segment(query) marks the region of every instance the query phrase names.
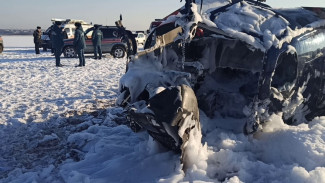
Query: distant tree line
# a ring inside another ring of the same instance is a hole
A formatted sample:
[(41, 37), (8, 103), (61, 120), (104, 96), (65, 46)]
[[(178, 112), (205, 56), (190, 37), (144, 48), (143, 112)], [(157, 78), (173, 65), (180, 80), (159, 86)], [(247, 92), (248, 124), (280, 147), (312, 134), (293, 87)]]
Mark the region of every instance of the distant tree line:
[(34, 30), (32, 29), (27, 30), (15, 29), (0, 29), (0, 35), (32, 35)]

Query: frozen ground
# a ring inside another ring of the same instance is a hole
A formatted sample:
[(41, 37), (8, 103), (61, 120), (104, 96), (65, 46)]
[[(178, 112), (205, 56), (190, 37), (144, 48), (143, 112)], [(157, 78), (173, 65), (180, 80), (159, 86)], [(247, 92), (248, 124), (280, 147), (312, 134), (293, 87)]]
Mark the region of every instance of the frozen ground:
[(87, 58), (85, 68), (74, 68), (78, 64), (78, 59), (62, 59), (63, 68), (54, 67), (54, 59), (49, 52), (36, 56), (33, 49), (32, 38), (27, 36), (4, 36), (5, 50), (0, 57), (0, 182), (30, 183), (34, 182), (41, 183), (82, 182), (86, 183), (125, 182), (143, 183), (148, 182), (223, 182), (237, 183), (242, 182), (285, 182), (289, 183), (316, 182), (325, 182), (325, 117), (316, 118), (312, 123), (295, 126), (286, 126), (279, 116), (272, 116), (271, 122), (264, 126), (264, 131), (252, 136), (247, 137), (242, 134), (240, 122), (230, 119), (209, 119), (201, 112), (201, 118), (203, 139), (197, 162), (185, 175), (181, 170), (179, 155), (165, 149), (149, 137), (146, 132), (134, 133), (126, 126), (120, 123), (126, 122), (123, 118), (122, 109), (113, 105), (117, 95), (118, 81), (125, 71), (125, 60), (108, 57), (100, 61)]
[[(0, 74), (1, 78), (0, 95), (6, 97), (1, 97), (0, 102), (0, 113), (2, 114), (0, 118), (0, 124), (8, 124), (12, 125), (18, 123), (43, 122), (68, 111), (75, 110), (79, 111), (91, 107), (88, 105), (95, 105), (99, 102), (107, 100), (111, 100), (115, 97), (118, 86), (118, 78), (123, 74), (125, 60), (121, 59), (120, 60), (108, 58), (100, 60), (87, 59), (87, 67), (81, 68), (74, 68), (78, 63), (78, 59), (62, 59), (63, 68), (59, 68), (55, 67), (55, 58), (48, 52), (41, 52), (41, 55), (35, 55), (33, 48), (27, 47), (11, 47), (10, 39), (7, 41), (5, 36), (6, 50), (1, 56)], [(33, 41), (26, 37), (21, 37), (21, 40)], [(13, 39), (12, 37), (7, 37)]]

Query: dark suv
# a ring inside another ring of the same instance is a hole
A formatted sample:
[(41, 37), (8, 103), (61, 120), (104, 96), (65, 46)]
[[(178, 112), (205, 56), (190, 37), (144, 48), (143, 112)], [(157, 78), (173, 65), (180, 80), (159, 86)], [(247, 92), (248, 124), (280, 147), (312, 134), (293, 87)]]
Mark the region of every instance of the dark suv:
[(4, 46), (3, 45), (3, 40), (1, 36), (0, 37), (0, 53), (4, 52), (3, 51)]
[(47, 49), (52, 49), (52, 43), (50, 39), (50, 34), (52, 30), (53, 26), (54, 25), (50, 26), (45, 32), (43, 32), (41, 37), (42, 43), (42, 47), (44, 51), (47, 51)]
[[(122, 41), (122, 32), (115, 26), (102, 26), (99, 28), (103, 33), (102, 48), (102, 52), (105, 53), (110, 53), (115, 58), (121, 58), (125, 56), (126, 51), (127, 47), (125, 43), (123, 42)], [(73, 45), (73, 39), (66, 39), (68, 40), (64, 40), (64, 45), (63, 52), (64, 56), (69, 58), (74, 57), (76, 57), (76, 52)], [(91, 28), (90, 28), (85, 31), (86, 43), (85, 53), (94, 53), (94, 50), (91, 37), (94, 27), (93, 27)]]

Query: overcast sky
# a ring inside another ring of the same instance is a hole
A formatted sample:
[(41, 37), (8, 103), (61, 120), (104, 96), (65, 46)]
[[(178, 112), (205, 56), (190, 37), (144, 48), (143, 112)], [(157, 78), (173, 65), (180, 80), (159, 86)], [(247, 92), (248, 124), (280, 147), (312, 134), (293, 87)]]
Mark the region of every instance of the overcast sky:
[[(38, 25), (45, 29), (51, 25), (51, 18), (62, 18), (81, 19), (89, 22), (107, 25), (114, 25), (114, 22), (118, 19), (120, 14), (123, 14), (123, 23), (129, 30), (144, 30), (148, 29), (150, 22), (156, 18), (162, 18), (180, 7), (184, 5), (184, 0), (181, 3), (180, 0), (97, 0), (93, 1), (89, 0), (12, 0), (0, 0), (0, 29), (34, 29)], [(295, 7), (302, 6), (325, 7), (325, 0), (267, 0), (267, 4), (276, 7)]]

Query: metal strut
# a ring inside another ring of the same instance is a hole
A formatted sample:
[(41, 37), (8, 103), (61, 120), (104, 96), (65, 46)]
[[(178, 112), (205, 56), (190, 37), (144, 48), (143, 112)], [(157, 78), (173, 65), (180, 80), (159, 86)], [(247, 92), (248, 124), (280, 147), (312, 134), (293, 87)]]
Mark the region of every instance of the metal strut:
[(186, 53), (186, 41), (185, 37), (184, 37), (181, 42), (181, 45), (182, 49), (181, 47), (182, 51), (182, 57), (179, 69), (182, 70), (184, 70), (184, 65), (186, 57), (185, 55)]

